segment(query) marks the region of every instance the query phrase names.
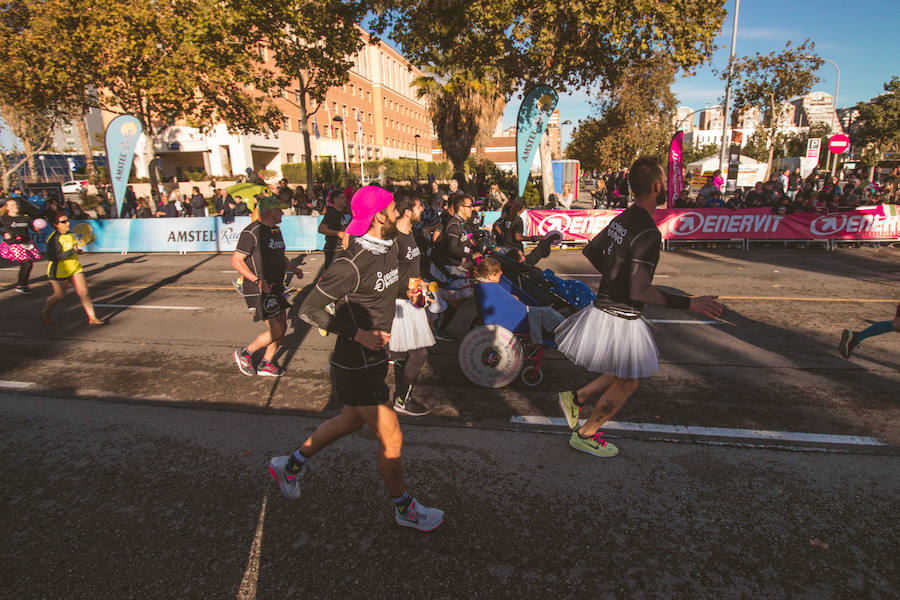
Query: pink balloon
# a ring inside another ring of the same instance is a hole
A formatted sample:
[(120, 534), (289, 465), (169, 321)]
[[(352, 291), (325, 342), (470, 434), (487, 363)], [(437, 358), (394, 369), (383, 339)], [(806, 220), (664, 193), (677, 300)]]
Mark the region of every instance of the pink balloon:
[(42, 218), (38, 218), (33, 221), (32, 225), (36, 231), (42, 230), (48, 226), (47, 221)]

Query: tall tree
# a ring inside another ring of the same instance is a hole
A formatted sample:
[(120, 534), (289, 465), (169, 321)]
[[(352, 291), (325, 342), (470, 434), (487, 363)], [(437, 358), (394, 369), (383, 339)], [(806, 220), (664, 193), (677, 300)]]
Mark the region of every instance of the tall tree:
[(268, 46), (281, 73), (275, 83), (287, 92), (283, 97), (300, 109), (300, 127), (304, 145), (307, 179), (307, 192), (312, 198), (313, 162), (309, 126), (309, 120), (323, 104), (328, 90), (346, 83), (354, 63), (354, 56), (365, 46), (359, 25), (367, 10), (367, 4), (359, 0), (259, 0), (242, 6), (242, 10), (253, 17), (254, 30)]
[[(761, 125), (766, 131), (769, 140), (777, 140), (790, 98), (807, 94), (820, 79), (815, 73), (824, 61), (813, 53), (815, 45), (808, 39), (798, 46), (792, 48), (792, 42), (788, 41), (785, 50), (762, 55), (757, 52), (754, 56), (735, 58), (733, 65), (732, 87), (734, 98), (734, 112), (739, 115), (752, 107), (758, 108), (763, 117)], [(775, 144), (770, 142), (768, 149), (766, 179), (771, 170)], [(723, 80), (727, 80), (729, 74), (727, 70), (719, 74)]]
[(628, 167), (638, 156), (647, 155), (665, 158), (668, 144), (673, 134), (671, 124), (677, 100), (670, 90), (674, 77), (675, 66), (665, 58), (657, 58), (638, 62), (622, 77), (616, 82), (613, 90), (602, 95), (594, 105), (598, 114), (594, 119), (595, 123), (581, 122), (573, 135), (573, 141), (567, 154), (584, 162), (587, 168), (615, 168)]
[(882, 156), (884, 152), (900, 152), (900, 78), (894, 76), (884, 84), (884, 93), (872, 99), (868, 102), (857, 105), (859, 115), (851, 129), (852, 142), (856, 146), (870, 150), (864, 156), (864, 163), (872, 169)]
[[(543, 0), (385, 0), (377, 4), (379, 18), (375, 23), (376, 31), (385, 31), (402, 45), (405, 54), (416, 64), (439, 65), (447, 72), (452, 68), (465, 68), (476, 81), (490, 76), (511, 90), (527, 90), (538, 84), (548, 84), (559, 91), (596, 85), (607, 86), (618, 80), (634, 63), (664, 53), (680, 68), (690, 69), (700, 64), (712, 54), (716, 34), (724, 17), (724, 0), (695, 0), (691, 2), (649, 2), (645, 0), (573, 0), (565, 2), (547, 2)], [(550, 184), (549, 147), (541, 144), (545, 194)]]
[(502, 88), (489, 78), (477, 79), (466, 69), (451, 69), (449, 75), (443, 74), (441, 68), (431, 67), (426, 69), (426, 74), (413, 80), (419, 98), (427, 98), (430, 107), (432, 122), (443, 151), (448, 157), (453, 165), (455, 176), (464, 173), (464, 165), (476, 140), (487, 131), (492, 131), (505, 106), (506, 97)]
[[(42, 9), (39, 16), (46, 31), (56, 31), (55, 36), (44, 41), (40, 49), (53, 56), (57, 70), (82, 68), (89, 56), (92, 65), (89, 74), (98, 91), (92, 100), (82, 81), (75, 78), (87, 106), (93, 105), (114, 113), (131, 114), (141, 122), (147, 141), (144, 159), (148, 162), (152, 196), (158, 198), (155, 139), (162, 130), (180, 121), (204, 131), (223, 121), (231, 131), (260, 132), (275, 129), (281, 121), (281, 113), (272, 109), (267, 93), (271, 86), (271, 77), (255, 62), (256, 48), (247, 48), (247, 29), (241, 13), (225, 2), (214, 0), (169, 0), (165, 2), (147, 2), (143, 0), (30, 0)], [(55, 44), (66, 38), (78, 41), (60, 47)]]
[(3, 84), (0, 88), (0, 114), (12, 133), (23, 142), (24, 154), (19, 159), (8, 162), (3, 169), (2, 178), (4, 187), (8, 188), (16, 171), (27, 161), (32, 179), (37, 176), (35, 156), (50, 145), (53, 126), (63, 117), (60, 89), (65, 87), (65, 74), (52, 68), (53, 56), (42, 51), (32, 33), (32, 22), (41, 11), (35, 11), (34, 3), (24, 0), (14, 0), (4, 4), (4, 10), (0, 12), (0, 80)]

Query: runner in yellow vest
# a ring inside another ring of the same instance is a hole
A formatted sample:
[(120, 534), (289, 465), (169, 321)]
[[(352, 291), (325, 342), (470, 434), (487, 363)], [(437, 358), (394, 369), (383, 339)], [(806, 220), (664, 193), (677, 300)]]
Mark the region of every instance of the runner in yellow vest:
[(78, 254), (83, 252), (70, 231), (69, 218), (63, 213), (55, 215), (50, 219), (55, 231), (48, 236), (46, 255), (49, 261), (48, 274), (53, 291), (52, 295), (48, 297), (43, 308), (40, 312), (41, 321), (47, 325), (51, 324), (49, 313), (53, 306), (61, 300), (70, 284), (74, 287), (91, 325), (100, 325), (104, 323), (96, 317), (83, 272), (83, 268), (78, 258)]

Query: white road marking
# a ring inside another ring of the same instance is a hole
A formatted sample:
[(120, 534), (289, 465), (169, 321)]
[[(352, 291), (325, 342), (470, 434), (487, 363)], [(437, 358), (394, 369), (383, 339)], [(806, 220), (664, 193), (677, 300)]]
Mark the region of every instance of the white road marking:
[(255, 533), (251, 546), (248, 559), (248, 563), (238, 590), (237, 600), (255, 600), (257, 596), (257, 585), (258, 581), (262, 538), (268, 495), (267, 493), (263, 499)]
[(679, 324), (702, 325), (707, 325), (720, 324), (720, 321), (709, 321), (689, 320), (667, 319), (649, 319), (649, 322), (655, 324)]
[[(749, 439), (761, 441), (786, 442), (799, 442), (872, 446), (887, 446), (884, 442), (871, 437), (761, 430), (656, 424), (609, 421), (603, 425), (603, 430), (620, 431), (631, 431), (662, 434), (675, 434), (699, 437), (711, 437)], [(565, 427), (568, 431), (566, 420), (561, 417), (527, 416), (514, 416), (509, 419), (511, 423)], [(584, 423), (583, 418), (578, 424)]]
[(23, 389), (33, 387), (37, 384), (33, 382), (12, 381), (7, 380), (0, 380), (0, 389)]
[[(148, 309), (171, 310), (203, 310), (207, 307), (185, 306), (150, 305), (109, 304), (94, 303), (92, 306), (106, 308), (125, 308)], [(71, 310), (80, 309), (80, 305), (72, 308)]]

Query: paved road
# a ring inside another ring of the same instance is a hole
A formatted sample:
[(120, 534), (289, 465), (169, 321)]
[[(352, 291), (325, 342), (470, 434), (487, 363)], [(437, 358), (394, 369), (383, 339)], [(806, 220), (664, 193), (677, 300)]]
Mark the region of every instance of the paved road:
[[(692, 293), (719, 293), (728, 307), (721, 324), (709, 325), (660, 323), (654, 329), (662, 357), (660, 374), (645, 382), (618, 417), (629, 422), (782, 430), (875, 437), (900, 444), (900, 408), (897, 403), (900, 363), (897, 335), (890, 334), (867, 341), (848, 362), (838, 355), (837, 343), (842, 327), (862, 328), (872, 321), (890, 318), (900, 297), (900, 253), (893, 249), (851, 249), (828, 253), (819, 249), (755, 249), (748, 253), (737, 250), (684, 250), (664, 254), (656, 283)], [(325, 369), (333, 342), (298, 322), (289, 335), (282, 360), (289, 374), (278, 381), (241, 376), (229, 358), (233, 349), (248, 342), (260, 330), (251, 320), (240, 297), (230, 288), (229, 256), (205, 255), (87, 255), (87, 273), (96, 303), (121, 306), (97, 309), (110, 323), (101, 329), (87, 327), (74, 295), (62, 303), (55, 315), (59, 325), (46, 329), (36, 317), (48, 285), (39, 283), (32, 298), (0, 291), (4, 326), (0, 338), (9, 355), (0, 367), (0, 379), (36, 383), (39, 390), (56, 395), (135, 399), (253, 410), (296, 411), (311, 415), (335, 410)], [(473, 388), (458, 370), (455, 344), (440, 343), (432, 349), (418, 389), (438, 419), (502, 426), (518, 415), (558, 416), (553, 392), (585, 382), (590, 376), (554, 352), (547, 353), (544, 384), (534, 390), (517, 383), (500, 391)], [(593, 271), (577, 250), (556, 252), (546, 263), (560, 273), (589, 274)], [(694, 320), (694, 316), (671, 310), (650, 308), (648, 318), (662, 320)], [(312, 274), (321, 263), (321, 255), (313, 254), (305, 259)], [(463, 313), (455, 321), (457, 333), (464, 333), (468, 319)], [(0, 271), (0, 282), (12, 282), (15, 271)], [(185, 310), (137, 308), (133, 306), (178, 307)]]
[(410, 424), (405, 426), (405, 459), (410, 487), (422, 500), (447, 510), (445, 524), (428, 535), (392, 525), (389, 500), (374, 470), (375, 441), (361, 435), (342, 440), (314, 459), (299, 501), (283, 500), (264, 468), (268, 456), (292, 446), (320, 421), (314, 418), (104, 403), (95, 401), (0, 395), (0, 519), (4, 543), (0, 597), (21, 599), (130, 598), (270, 599), (291, 598), (813, 598), (896, 598), (900, 589), (897, 567), (898, 457), (781, 451), (628, 440), (620, 457), (606, 461), (570, 451), (563, 435)]

